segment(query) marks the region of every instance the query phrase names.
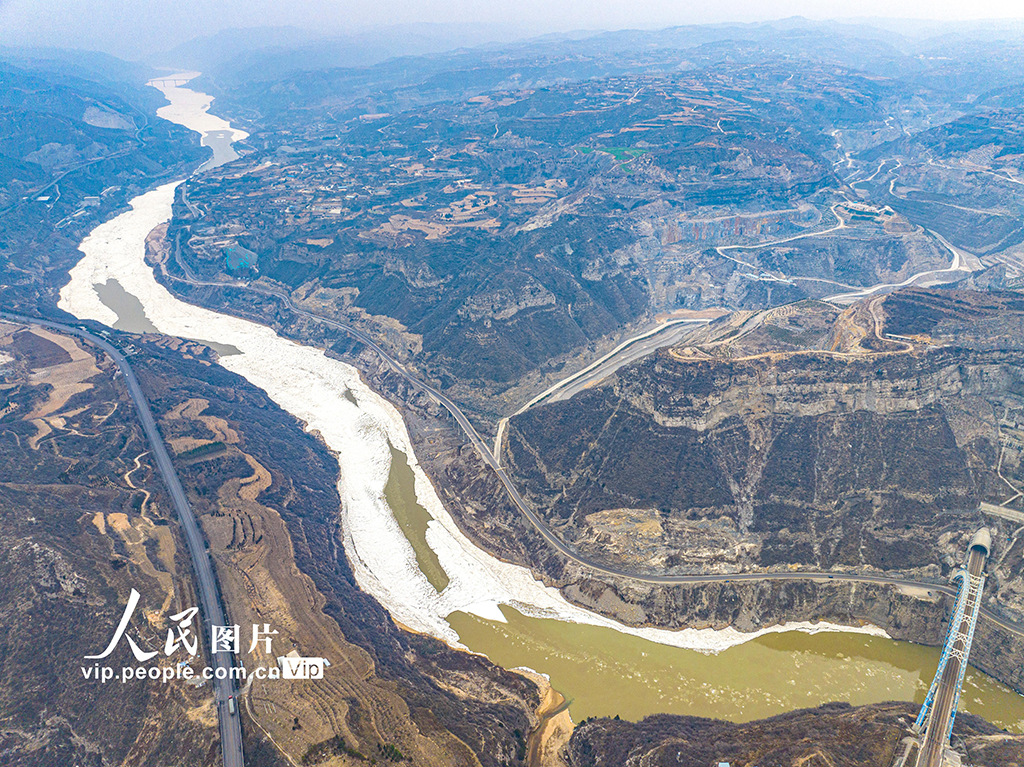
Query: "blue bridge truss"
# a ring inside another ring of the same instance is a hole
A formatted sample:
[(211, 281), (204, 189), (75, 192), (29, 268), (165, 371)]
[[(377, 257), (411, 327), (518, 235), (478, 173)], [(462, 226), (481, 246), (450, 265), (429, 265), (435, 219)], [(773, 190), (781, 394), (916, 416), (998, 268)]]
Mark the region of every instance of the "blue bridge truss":
[[(973, 576), (964, 567), (954, 577), (959, 583), (955, 606), (947, 631), (939, 664), (934, 678), (924, 703), (915, 722), (914, 730), (919, 733), (925, 731), (930, 723), (929, 719), (940, 683), (950, 659), (955, 658), (958, 662), (959, 666), (952, 708), (945, 736), (947, 741), (951, 737), (964, 677), (968, 663), (968, 659), (981, 605), (981, 595), (985, 580), (985, 576)], [(967, 628), (963, 627), (967, 617)]]

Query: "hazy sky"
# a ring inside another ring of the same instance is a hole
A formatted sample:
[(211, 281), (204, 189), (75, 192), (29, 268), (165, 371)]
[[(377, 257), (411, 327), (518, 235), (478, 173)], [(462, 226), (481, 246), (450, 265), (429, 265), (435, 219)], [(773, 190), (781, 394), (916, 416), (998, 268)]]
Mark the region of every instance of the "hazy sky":
[(665, 26), (676, 24), (767, 20), (799, 15), (811, 18), (888, 17), (944, 19), (1008, 18), (1024, 16), (1022, 0), (858, 0), (852, 3), (833, 0), (594, 0), (377, 0), (371, 2), (350, 0), (0, 0), (0, 44), (23, 44), (89, 48), (136, 57), (148, 51), (165, 50), (188, 39), (229, 27), (293, 25), (327, 31), (346, 31), (373, 26), (413, 22), (478, 22), (516, 25), (530, 32)]

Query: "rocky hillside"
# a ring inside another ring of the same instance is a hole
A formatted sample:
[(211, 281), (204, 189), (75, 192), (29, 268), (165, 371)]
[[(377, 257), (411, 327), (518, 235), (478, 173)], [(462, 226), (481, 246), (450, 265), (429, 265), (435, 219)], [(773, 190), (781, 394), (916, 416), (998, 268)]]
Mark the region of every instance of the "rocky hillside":
[[(134, 339), (132, 361), (209, 544), (230, 621), (243, 626), (270, 621), (274, 628), (273, 652), (308, 649), (332, 661), (323, 681), (256, 681), (240, 701), (247, 765), (372, 763), (407, 759), (419, 765), (523, 765), (540, 695), (534, 682), (430, 638), (401, 630), (380, 605), (357, 588), (340, 542), (336, 463), (322, 444), (251, 385), (212, 362), (212, 352), (198, 344), (153, 336)], [(170, 615), (196, 603), (188, 554), (129, 397), (109, 361), (72, 338), (36, 328), (0, 323), (0, 636), (0, 764), (141, 766), (162, 763), (199, 767), (220, 764), (216, 709), (210, 686), (179, 680), (102, 681), (82, 678), (83, 656), (100, 652), (113, 634), (132, 588), (142, 596), (128, 633), (145, 649), (163, 648)], [(139, 667), (123, 640), (105, 665)], [(275, 662), (252, 647), (241, 659), (247, 669)], [(182, 653), (149, 661), (153, 668), (181, 660)]]
[[(1013, 494), (995, 469), (1005, 438), (1001, 422), (1013, 417), (1024, 378), (1024, 355), (1018, 349), (900, 343), (864, 332), (855, 348), (747, 352), (743, 344), (764, 344), (754, 333), (725, 352), (738, 333), (725, 327), (719, 340), (702, 346), (664, 350), (624, 369), (605, 385), (565, 401), (534, 409), (510, 420), (505, 459), (530, 499), (567, 540), (592, 557), (645, 570), (675, 572), (800, 565), (824, 569), (924, 570), (959, 558), (959, 537), (982, 524), (979, 501), (1001, 502)], [(834, 345), (871, 314), (860, 308), (847, 313), (819, 341)], [(864, 339), (893, 350), (874, 352), (864, 348)], [(1020, 323), (1022, 315), (1005, 306), (999, 311)], [(1003, 474), (1017, 469), (1013, 457), (1003, 464)]]
[[(982, 523), (993, 529), (994, 551), (988, 566), (986, 607), (1012, 619), (1024, 615), (1023, 543), (1015, 520), (978, 512), (979, 502), (1008, 504), (1005, 514), (1020, 513), (1020, 444), (1022, 309), (1019, 294), (913, 290), (873, 299), (844, 310), (813, 301), (765, 312), (737, 312), (688, 337), (688, 345), (627, 367), (603, 386), (512, 419), (503, 452), (504, 466), (555, 532), (588, 557), (634, 573), (790, 569), (907, 572), (910, 577), (941, 583), (961, 561), (970, 536)], [(789, 620), (825, 620), (852, 625), (867, 622), (884, 627), (893, 638), (940, 645), (950, 604), (937, 593), (832, 580), (660, 585), (595, 572), (556, 553), (512, 504), (495, 478), (438, 407), (406, 390), (386, 369), (369, 373), (375, 386), (410, 404), (406, 421), (435, 485), (466, 531), (483, 547), (534, 569), (572, 601), (632, 625), (733, 627), (747, 632)], [(1024, 689), (1024, 643), (1013, 634), (983, 619), (972, 656), (975, 666), (1018, 689)]]
[[(278, 763), (313, 765), (409, 761), (426, 767), (522, 765), (540, 696), (534, 682), (492, 665), (486, 658), (454, 650), (437, 640), (400, 629), (380, 604), (357, 587), (341, 541), (337, 466), (324, 444), (253, 385), (211, 361), (211, 351), (197, 344), (156, 336), (142, 342), (144, 353), (133, 359), (143, 390), (150, 401), (207, 540), (231, 621), (243, 625), (269, 620), (281, 633), (273, 639), (275, 654), (295, 649), (325, 656), (332, 664), (322, 681), (254, 683), (248, 695), (246, 761), (255, 753), (272, 753)], [(257, 650), (240, 655), (247, 668), (274, 662)], [(260, 734), (270, 735), (276, 752)]]
[[(52, 307), (72, 265), (81, 257), (76, 247), (91, 229), (125, 207), (131, 198), (157, 183), (185, 174), (209, 156), (195, 133), (156, 116), (156, 110), (166, 102), (156, 90), (143, 86), (148, 74), (144, 67), (86, 54), (50, 61), (40, 52), (29, 60), (7, 61), (10, 50), (0, 51), (0, 214), (0, 295), (4, 304), (31, 313)], [(99, 59), (103, 67), (86, 67), (94, 59)]]
[[(908, 219), (853, 195), (836, 169), (838, 160), (854, 162), (836, 142), (837, 127), (860, 134), (889, 136), (888, 115), (920, 103), (905, 84), (830, 65), (778, 63), (767, 50), (760, 64), (672, 68), (669, 72), (611, 75), (621, 62), (584, 75), (527, 87), (518, 74), (488, 88), (479, 81), (507, 65), (522, 73), (537, 64), (520, 51), (502, 53), (503, 61), (437, 75), (438, 60), (406, 59), (409, 78), (430, 80), (414, 88), (374, 86), (373, 104), (365, 103), (328, 72), (282, 91), (279, 85), (217, 98), (252, 133), (238, 160), (187, 182), (189, 205), (178, 203), (170, 232), (181, 244), (181, 262), (167, 265), (179, 278), (190, 272), (204, 281), (257, 279), (317, 313), (358, 325), (461, 402), (490, 417), (505, 409), (494, 401), (531, 376), (555, 376), (576, 357), (663, 312), (683, 308), (762, 308), (881, 282), (899, 282), (920, 271), (948, 267), (950, 255), (929, 233)], [(631, 68), (661, 69), (663, 53), (644, 46), (630, 54)], [(203, 303), (232, 311), (252, 311), (228, 295), (203, 297)], [(259, 311), (265, 321), (281, 321), (276, 305)], [(325, 80), (339, 83), (325, 103)], [(407, 102), (414, 91), (430, 103)]]
[[(699, 718), (663, 715), (650, 717), (636, 723), (607, 719), (588, 720), (578, 726), (566, 750), (570, 767), (624, 767), (714, 764), (725, 761), (737, 767), (768, 765), (778, 767), (888, 767), (917, 711), (909, 705), (892, 703), (854, 708), (846, 704), (832, 704), (813, 709), (794, 712), (764, 720), (741, 724)], [(962, 714), (957, 717), (954, 737), (970, 763), (978, 767), (1013, 767), (1024, 764), (1024, 736), (1008, 736), (977, 717)]]
[[(124, 683), (84, 679), (80, 669), (94, 664), (82, 657), (100, 653), (113, 636), (132, 588), (142, 596), (129, 632), (146, 650), (163, 646), (170, 615), (196, 603), (191, 567), (168, 500), (148, 456), (148, 447), (128, 397), (110, 363), (68, 336), (0, 322), (0, 573), (0, 755), (3, 764), (139, 766), (161, 762), (196, 767), (221, 763), (216, 743), (216, 715), (210, 691), (182, 681)], [(113, 655), (102, 663), (117, 669), (137, 665), (123, 640)]]

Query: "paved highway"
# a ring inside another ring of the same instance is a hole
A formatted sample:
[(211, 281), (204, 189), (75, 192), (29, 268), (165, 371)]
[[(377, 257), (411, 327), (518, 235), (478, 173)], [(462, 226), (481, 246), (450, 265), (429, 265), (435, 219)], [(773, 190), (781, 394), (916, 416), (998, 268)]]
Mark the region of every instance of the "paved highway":
[(851, 304), (863, 298), (885, 290), (886, 292), (913, 284), (924, 277), (955, 273), (963, 270), (972, 271), (963, 265), (963, 261), (960, 252), (934, 231), (928, 230), (945, 247), (951, 252), (953, 259), (950, 267), (942, 269), (928, 270), (915, 274), (899, 283), (891, 284), (879, 284), (851, 292), (822, 297), (822, 301), (844, 304)]
[(68, 175), (93, 165), (115, 159), (127, 155), (131, 150), (126, 149), (112, 153), (112, 154), (85, 162), (75, 166), (61, 173), (51, 181), (44, 186), (34, 190), (26, 195), (19, 198), (15, 203), (0, 211), (0, 216), (3, 216), (21, 206), (32, 201), (45, 191), (56, 185)]
[[(564, 400), (606, 378), (623, 366), (661, 348), (675, 344), (692, 331), (692, 325), (710, 323), (711, 318), (677, 318), (662, 323), (624, 341), (610, 352), (579, 371), (563, 379), (534, 397), (513, 415), (518, 415), (543, 402), (551, 402)], [(502, 417), (498, 423), (493, 454), (500, 464), (502, 439), (509, 417)]]
[[(215, 574), (202, 534), (138, 381), (126, 359), (110, 342), (82, 328), (6, 312), (0, 312), (0, 318), (15, 322), (33, 324), (76, 336), (101, 349), (113, 360), (123, 375), (158, 467), (167, 487), (183, 530), (195, 572), (205, 625), (228, 625), (219, 601)], [(219, 716), (221, 741), (224, 767), (243, 767), (242, 737), (239, 716), (230, 714), (227, 705), (228, 696), (237, 696), (235, 681), (228, 678), (213, 681)], [(224, 652), (212, 656), (212, 666), (227, 674), (231, 668), (230, 656)], [(208, 627), (204, 636), (209, 637)]]
[[(280, 300), (289, 311), (344, 332), (372, 349), (399, 375), (415, 388), (426, 393), (450, 413), (487, 464), (495, 473), (515, 506), (549, 545), (568, 559), (596, 573), (640, 582), (663, 585), (763, 581), (836, 581), (864, 583), (930, 590), (956, 597), (956, 590), (950, 585), (863, 573), (804, 571), (763, 572), (731, 574), (662, 575), (638, 573), (608, 566), (594, 561), (573, 549), (550, 530), (544, 521), (522, 497), (488, 446), (459, 407), (441, 392), (416, 377), (363, 331), (297, 307), (288, 295), (281, 292), (237, 282), (206, 282), (169, 275), (163, 273), (172, 279), (196, 286), (243, 289)], [(981, 614), (999, 626), (1020, 636), (1024, 636), (1024, 625), (1004, 618), (983, 607)]]

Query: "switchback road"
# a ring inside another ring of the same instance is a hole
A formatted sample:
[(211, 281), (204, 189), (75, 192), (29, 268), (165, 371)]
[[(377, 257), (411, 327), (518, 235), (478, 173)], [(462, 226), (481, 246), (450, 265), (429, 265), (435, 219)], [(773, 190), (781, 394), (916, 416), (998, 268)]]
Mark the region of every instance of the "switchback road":
[[(570, 560), (597, 574), (652, 584), (675, 585), (770, 581), (806, 581), (821, 582), (834, 581), (883, 585), (936, 592), (955, 597), (956, 591), (951, 585), (866, 573), (853, 573), (806, 571), (763, 572), (727, 574), (645, 574), (613, 567), (595, 561), (575, 550), (552, 532), (545, 522), (523, 498), (486, 443), (460, 408), (444, 394), (412, 374), (397, 360), (374, 341), (366, 332), (300, 308), (285, 293), (240, 282), (207, 282), (168, 275), (165, 269), (164, 274), (172, 279), (196, 286), (241, 289), (278, 299), (290, 312), (341, 331), (364, 344), (375, 352), (399, 375), (413, 387), (427, 394), (450, 413), (483, 459), (499, 479), (512, 502), (548, 545)], [(1001, 627), (1024, 637), (1024, 625), (1002, 617), (986, 608), (982, 608), (982, 615)]]
[[(218, 591), (213, 566), (196, 519), (170, 458), (149, 406), (136, 377), (125, 357), (109, 342), (81, 327), (0, 311), (0, 318), (15, 322), (41, 326), (79, 337), (107, 354), (115, 363), (123, 376), (159, 470), (165, 482), (179, 519), (193, 564), (208, 638), (210, 625), (228, 625), (218, 597)], [(230, 713), (227, 703), (229, 696), (237, 696), (236, 684), (230, 677), (231, 662), (227, 653), (210, 654), (213, 669), (224, 669), (225, 679), (214, 679), (213, 683), (218, 710), (224, 767), (243, 767), (242, 738), (239, 715)]]
[(951, 253), (953, 258), (949, 268), (928, 270), (915, 274), (899, 283), (891, 284), (879, 284), (852, 292), (827, 296), (821, 299), (823, 301), (846, 304), (851, 304), (870, 295), (883, 291), (887, 292), (913, 284), (924, 278), (953, 273), (965, 270), (960, 252), (934, 231), (928, 230)]

